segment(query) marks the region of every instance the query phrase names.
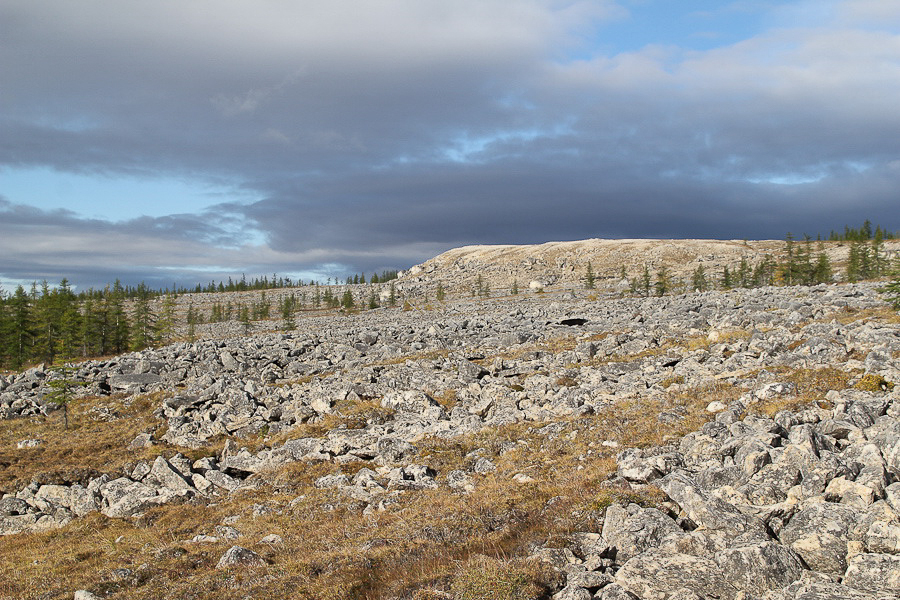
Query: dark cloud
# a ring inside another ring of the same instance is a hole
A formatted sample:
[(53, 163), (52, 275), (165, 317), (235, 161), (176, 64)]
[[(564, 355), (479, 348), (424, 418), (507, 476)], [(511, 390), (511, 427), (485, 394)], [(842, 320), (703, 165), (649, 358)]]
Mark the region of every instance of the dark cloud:
[(900, 178), (900, 11), (882, 3), (828, 1), (831, 17), (807, 17), (802, 1), (772, 14), (773, 28), (740, 43), (704, 52), (654, 46), (623, 54), (593, 56), (586, 36), (603, 37), (603, 24), (626, 16), (625, 3), (527, 0), (512, 10), (504, 2), (395, 0), (391, 2), (179, 2), (130, 3), (11, 0), (0, 6), (0, 168), (48, 167), (73, 173), (182, 177), (233, 185), (235, 197), (256, 199), (117, 223), (80, 217), (76, 210), (47, 212), (0, 200), (0, 274), (7, 278), (70, 277), (97, 284), (112, 276), (163, 281), (241, 273), (355, 271), (407, 266), (448, 248), (469, 243), (526, 243), (589, 237), (782, 237), (786, 231), (817, 233), (868, 218), (898, 229), (895, 194)]

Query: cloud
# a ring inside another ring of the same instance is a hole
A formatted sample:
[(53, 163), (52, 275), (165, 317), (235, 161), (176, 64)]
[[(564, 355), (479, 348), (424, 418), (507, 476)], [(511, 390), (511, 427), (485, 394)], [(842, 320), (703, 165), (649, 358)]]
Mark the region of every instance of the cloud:
[(444, 249), (468, 243), (514, 243), (590, 237), (780, 237), (786, 231), (823, 231), (867, 218), (898, 229), (893, 190), (897, 189), (900, 129), (900, 14), (884, 2), (738, 2), (727, 10), (767, 10), (761, 31), (738, 42), (702, 51), (657, 44), (619, 53), (596, 51), (603, 28), (625, 17), (629, 3), (525, 0), (512, 10), (506, 2), (417, 0), (296, 2), (234, 0), (138, 3), (9, 0), (0, 5), (0, 167), (46, 167), (80, 173), (162, 175), (230, 183), (237, 197), (259, 199), (184, 210), (185, 214), (115, 223), (82, 218), (79, 211), (45, 212), (1, 202), (2, 274), (101, 268), (163, 278), (175, 268), (188, 275), (217, 272), (314, 270), (333, 263), (354, 271), (408, 266)]

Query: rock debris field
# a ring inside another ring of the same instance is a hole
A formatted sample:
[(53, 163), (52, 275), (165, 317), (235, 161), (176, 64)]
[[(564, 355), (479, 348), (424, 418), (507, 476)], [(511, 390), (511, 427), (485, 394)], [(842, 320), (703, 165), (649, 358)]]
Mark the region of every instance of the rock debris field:
[[(822, 599), (886, 600), (900, 598), (900, 393), (900, 328), (873, 284), (747, 289), (654, 298), (589, 299), (536, 294), (485, 301), (450, 301), (431, 310), (380, 309), (352, 315), (305, 318), (293, 332), (186, 342), (79, 365), (72, 378), (86, 383), (77, 393), (86, 396), (153, 397), (155, 421), (129, 447), (173, 449), (116, 473), (85, 469), (74, 475), (33, 481), (0, 498), (0, 534), (15, 535), (58, 528), (97, 511), (111, 518), (133, 518), (156, 506), (182, 501), (211, 502), (258, 486), (265, 475), (289, 463), (354, 465), (355, 473), (335, 472), (316, 479), (316, 488), (336, 490), (340, 499), (366, 514), (390, 510), (399, 496), (442, 488), (464, 499), (496, 465), (490, 457), (473, 456), (467, 468), (440, 472), (419, 451), (423, 440), (455, 438), (518, 423), (533, 423), (537, 435), (560, 436), (566, 423), (639, 399), (658, 399), (720, 383), (739, 388), (740, 394), (704, 405), (707, 422), (691, 433), (651, 448), (617, 448), (616, 471), (605, 485), (615, 491), (597, 528), (571, 533), (565, 545), (531, 547), (528, 555), (561, 575), (548, 594), (563, 600)], [(42, 395), (50, 372), (41, 367), (0, 378), (0, 417), (11, 419), (49, 412)], [(798, 370), (843, 372), (847, 385), (799, 405), (803, 390), (782, 375)], [(234, 544), (220, 559), (219, 568), (263, 562), (255, 551)], [(193, 460), (173, 450), (196, 448), (227, 438), (219, 453)], [(685, 419), (685, 409), (674, 404), (647, 418), (660, 424)], [(291, 437), (296, 427), (323, 423), (320, 435)], [(195, 540), (230, 538), (233, 529), (226, 525)], [(635, 500), (650, 489), (661, 499), (653, 505)], [(593, 443), (610, 446), (603, 431), (595, 431)], [(868, 311), (883, 318), (840, 319), (842, 315), (865, 315)], [(243, 439), (270, 440), (249, 450)], [(521, 471), (515, 479), (528, 486), (532, 476)], [(770, 415), (753, 408), (774, 405)], [(21, 439), (21, 448), (43, 443)], [(340, 415), (340, 426), (324, 427)]]

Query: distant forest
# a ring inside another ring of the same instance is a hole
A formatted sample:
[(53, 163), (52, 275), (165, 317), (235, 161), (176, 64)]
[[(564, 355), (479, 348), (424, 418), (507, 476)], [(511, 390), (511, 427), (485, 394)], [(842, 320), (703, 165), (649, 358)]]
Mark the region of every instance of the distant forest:
[[(295, 329), (294, 316), (298, 311), (340, 307), (346, 310), (373, 309), (380, 305), (373, 286), (367, 290), (368, 297), (356, 298), (348, 288), (339, 296), (331, 291), (330, 285), (390, 283), (387, 305), (394, 306), (397, 302), (392, 281), (398, 277), (398, 271), (385, 271), (367, 278), (364, 274), (352, 275), (343, 280), (311, 281), (307, 283), (277, 276), (214, 282), (189, 288), (154, 290), (143, 284), (134, 287), (124, 286), (118, 281), (102, 290), (90, 289), (75, 293), (65, 278), (54, 288), (46, 282), (33, 283), (28, 291), (21, 285), (11, 294), (0, 292), (0, 369), (18, 369), (30, 364), (49, 363), (110, 355), (175, 341), (177, 326), (187, 327), (187, 339), (193, 339), (195, 326), (200, 323), (239, 320), (249, 332), (251, 321), (270, 319), (274, 308), (264, 291), (296, 287), (290, 294), (282, 294), (274, 310), (282, 318), (285, 329)], [(769, 256), (753, 266), (744, 260), (717, 273), (705, 272), (702, 265), (695, 270), (690, 281), (672, 281), (664, 269), (651, 275), (646, 265), (641, 273), (631, 279), (631, 293), (638, 295), (662, 295), (678, 291), (723, 289), (775, 285), (802, 285), (833, 281), (834, 274), (821, 237), (797, 240), (789, 232), (779, 259)], [(844, 268), (843, 279), (851, 282), (897, 274), (898, 265), (889, 263), (883, 252), (883, 241), (899, 237), (866, 221), (860, 229), (845, 227), (843, 233), (831, 232), (827, 241), (849, 243), (849, 258)], [(207, 315), (190, 305), (185, 315), (176, 314), (176, 299), (180, 294), (261, 291), (253, 302), (214, 302)], [(594, 277), (589, 264), (584, 287), (594, 287)], [(489, 288), (479, 282), (477, 296), (490, 297)], [(444, 299), (444, 288), (439, 285), (436, 294), (438, 302)], [(509, 293), (518, 294), (518, 286), (515, 282)]]

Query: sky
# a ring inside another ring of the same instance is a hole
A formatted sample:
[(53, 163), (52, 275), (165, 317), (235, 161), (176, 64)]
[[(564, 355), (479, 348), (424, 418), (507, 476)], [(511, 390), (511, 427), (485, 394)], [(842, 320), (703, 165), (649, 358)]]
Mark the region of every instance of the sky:
[(894, 231), (900, 227), (900, 2), (892, 0), (590, 0), (156, 0), (148, 2), (113, 0), (0, 0), (0, 285), (66, 278), (81, 290), (115, 281), (161, 287), (275, 273), (309, 280), (409, 267), (451, 248), (471, 244), (533, 243), (591, 238), (782, 239), (787, 232), (823, 234), (868, 220)]

